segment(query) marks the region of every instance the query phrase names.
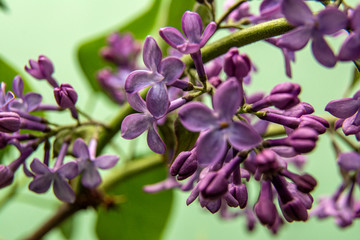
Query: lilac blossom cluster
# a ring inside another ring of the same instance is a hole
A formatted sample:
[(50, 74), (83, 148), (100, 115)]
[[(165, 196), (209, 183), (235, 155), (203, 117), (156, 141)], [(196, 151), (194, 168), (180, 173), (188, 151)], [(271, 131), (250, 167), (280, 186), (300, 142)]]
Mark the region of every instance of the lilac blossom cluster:
[[(12, 83), (12, 91), (6, 91), (5, 83), (1, 82), (1, 90), (0, 95), (1, 109), (0, 113), (1, 117), (0, 126), (1, 150), (10, 145), (14, 146), (20, 154), (18, 158), (6, 165), (0, 164), (0, 188), (11, 185), (14, 179), (14, 174), (22, 166), (25, 176), (33, 179), (29, 185), (29, 189), (36, 193), (46, 193), (52, 184), (55, 195), (59, 200), (70, 203), (75, 202), (76, 196), (72, 185), (68, 182), (78, 176), (81, 178), (82, 185), (87, 188), (96, 188), (101, 182), (101, 178), (97, 169), (108, 169), (113, 167), (117, 162), (119, 158), (113, 155), (103, 155), (95, 158), (96, 146), (97, 138), (92, 138), (88, 148), (83, 139), (79, 138), (72, 142), (70, 136), (55, 141), (53, 146), (56, 159), (55, 163), (52, 163), (50, 138), (59, 135), (64, 131), (74, 130), (84, 124), (79, 119), (79, 114), (75, 106), (78, 96), (76, 92), (70, 84), (64, 83), (59, 85), (53, 76), (54, 70), (52, 62), (45, 56), (41, 55), (37, 61), (31, 59), (25, 69), (31, 76), (39, 80), (46, 80), (53, 88), (54, 97), (57, 105), (46, 104), (42, 103), (42, 95), (32, 92), (24, 94), (24, 82), (19, 75), (15, 76)], [(45, 118), (32, 113), (62, 111), (69, 108), (72, 118), (78, 122), (74, 125), (64, 126), (59, 126)], [(29, 164), (31, 154), (35, 152), (41, 145), (44, 145), (44, 156), (42, 160), (35, 158)], [(76, 157), (75, 161), (67, 161), (65, 164), (65, 156), (72, 153)], [(61, 143), (60, 149), (56, 155), (55, 142)], [(97, 123), (88, 122), (88, 124), (96, 125)], [(72, 151), (68, 151), (71, 144)]]

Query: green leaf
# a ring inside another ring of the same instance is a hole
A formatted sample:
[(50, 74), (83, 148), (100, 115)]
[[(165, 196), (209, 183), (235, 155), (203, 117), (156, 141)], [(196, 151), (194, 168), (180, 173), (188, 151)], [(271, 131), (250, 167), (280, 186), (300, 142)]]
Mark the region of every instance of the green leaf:
[[(19, 75), (19, 71), (18, 71), (13, 67), (9, 64), (8, 64), (6, 60), (4, 60), (0, 55), (0, 81), (5, 83), (7, 87), (6, 91), (11, 90), (13, 78), (17, 75)], [(25, 92), (32, 91), (27, 83), (27, 81), (23, 76), (22, 78), (24, 82), (24, 90)]]
[(67, 219), (59, 226), (59, 229), (62, 234), (65, 238), (66, 239), (71, 239), (73, 233), (74, 227), (74, 219), (75, 218), (71, 217)]
[[(96, 79), (96, 72), (105, 67), (110, 65), (101, 58), (99, 54), (100, 49), (106, 45), (106, 37), (111, 33), (106, 33), (90, 41), (83, 43), (78, 49), (77, 55), (81, 68), (88, 80), (94, 91), (101, 91), (100, 87)], [(161, 0), (154, 0), (150, 8), (135, 19), (126, 25), (118, 28), (118, 31), (123, 33), (127, 32), (131, 32), (135, 38), (142, 40), (150, 33), (154, 26), (156, 22), (157, 16), (160, 10)]]
[(175, 152), (174, 156), (176, 157), (177, 155), (183, 151), (187, 151), (191, 149), (194, 145), (197, 139), (198, 139), (199, 133), (197, 132), (192, 132), (186, 129), (181, 123), (179, 119), (180, 118), (177, 118), (174, 123), (174, 127), (176, 139), (176, 143)]
[(96, 226), (96, 232), (99, 239), (116, 239), (137, 240), (141, 239), (152, 240), (157, 240), (161, 238), (162, 232), (167, 222), (172, 204), (173, 196), (173, 192), (168, 190), (154, 194), (145, 193), (142, 189), (144, 185), (155, 183), (167, 177), (166, 170), (162, 165), (161, 167), (154, 168), (139, 175), (134, 176), (125, 180), (113, 188), (108, 193), (117, 195), (121, 195), (125, 198), (125, 202), (112, 209), (100, 209), (98, 215)]
[(8, 9), (8, 8), (4, 1), (2, 0), (0, 0), (0, 9), (4, 10), (2, 11), (7, 11)]

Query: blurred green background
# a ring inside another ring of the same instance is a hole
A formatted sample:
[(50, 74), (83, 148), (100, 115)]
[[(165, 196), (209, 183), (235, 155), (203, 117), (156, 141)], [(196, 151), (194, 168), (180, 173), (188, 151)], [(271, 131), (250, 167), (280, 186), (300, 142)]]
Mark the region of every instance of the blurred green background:
[[(109, 33), (121, 25), (125, 24), (148, 7), (151, 0), (101, 0), (7, 0), (8, 12), (0, 11), (0, 55), (15, 67), (25, 77), (23, 67), (30, 58), (37, 59), (38, 55), (44, 54), (52, 60), (55, 66), (55, 76), (61, 82), (70, 82), (79, 93), (79, 106), (83, 109), (91, 111), (95, 118), (104, 119), (112, 115), (115, 105), (108, 101), (105, 96), (90, 94), (91, 90), (80, 69), (76, 57), (76, 50), (81, 43), (100, 34)], [(277, 236), (273, 236), (259, 224), (254, 233), (247, 233), (244, 218), (226, 221), (202, 209), (197, 202), (188, 207), (185, 203), (188, 193), (175, 192), (175, 198), (169, 221), (163, 235), (163, 240), (193, 239), (197, 240), (258, 239), (290, 239), (294, 240), (313, 239), (360, 239), (360, 224), (356, 222), (346, 229), (338, 229), (332, 219), (320, 221), (312, 219), (305, 223), (286, 224)], [(302, 85), (301, 99), (306, 102), (311, 102), (319, 115), (325, 114), (323, 110), (327, 102), (341, 97), (352, 76), (352, 63), (339, 63), (332, 69), (326, 69), (314, 61), (309, 46), (296, 55), (296, 64), (292, 65), (294, 81)], [(10, 203), (0, 210), (0, 239), (20, 239), (38, 227), (52, 212), (59, 203), (51, 194), (37, 196), (27, 191), (26, 186), (23, 192), (17, 195)], [(248, 54), (259, 70), (253, 77), (253, 84), (248, 88), (249, 92), (260, 90), (269, 91), (275, 84), (289, 80), (285, 75), (282, 53), (267, 43), (255, 43), (240, 50)], [(310, 154), (306, 170), (315, 176), (319, 183), (314, 193), (315, 198), (325, 194), (331, 194), (340, 183), (334, 156), (329, 140), (323, 135), (316, 150)], [(74, 222), (76, 230), (71, 239), (96, 239), (95, 226), (96, 216), (94, 210), (90, 209), (77, 214)], [(44, 83), (27, 76), (33, 89), (41, 89), (46, 102), (54, 103), (51, 89), (44, 87)], [(45, 239), (65, 239), (58, 230), (53, 230)], [(344, 35), (330, 42), (337, 49)], [(247, 189), (255, 202), (257, 187)], [(156, 26), (152, 35), (158, 38), (157, 29), (162, 26)], [(90, 108), (89, 100), (96, 97), (95, 104)], [(260, 2), (251, 2), (251, 6), (257, 9)], [(218, 11), (222, 10), (223, 1), (218, 1)], [(163, 9), (169, 1), (163, 0)], [(118, 231), (122, 231), (122, 226), (118, 225)], [(136, 227), (130, 231), (137, 231)], [(127, 143), (123, 141), (125, 148)]]

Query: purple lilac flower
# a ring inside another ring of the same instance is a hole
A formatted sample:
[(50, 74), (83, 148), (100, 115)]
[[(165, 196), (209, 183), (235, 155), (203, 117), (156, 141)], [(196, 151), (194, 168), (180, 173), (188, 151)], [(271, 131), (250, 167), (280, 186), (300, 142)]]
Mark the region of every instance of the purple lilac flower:
[(55, 89), (58, 85), (56, 81), (52, 76), (54, 69), (53, 65), (50, 59), (43, 55), (39, 55), (38, 61), (36, 61), (32, 59), (29, 60), (29, 66), (31, 67), (25, 66), (25, 70), (32, 76), (37, 79), (42, 80), (47, 80), (51, 86), (52, 85)]
[(291, 62), (295, 62), (295, 52), (288, 49), (284, 47), (279, 47), (277, 44), (277, 40), (274, 38), (268, 38), (270, 39), (266, 39), (265, 41), (281, 49), (282, 53), (283, 53), (285, 65), (285, 69), (286, 75), (290, 78), (292, 77), (291, 64)]
[(126, 116), (122, 123), (121, 128), (121, 136), (126, 139), (133, 139), (141, 135), (144, 131), (148, 131), (147, 136), (147, 143), (151, 150), (155, 152), (160, 154), (164, 154), (166, 149), (165, 150), (165, 145), (158, 133), (157, 128), (156, 119), (148, 109), (147, 109), (145, 101), (142, 99), (138, 93), (133, 94), (128, 94), (128, 101), (131, 107), (141, 113), (136, 113)]
[(284, 0), (282, 3), (282, 11), (288, 22), (296, 27), (296, 28), (278, 39), (277, 44), (280, 47), (284, 47), (292, 51), (296, 51), (302, 49), (312, 37), (312, 50), (314, 55), (318, 62), (327, 67), (333, 67), (336, 63), (336, 57), (331, 49), (324, 39), (324, 35), (330, 35), (346, 27), (347, 23), (346, 15), (335, 7), (328, 7), (320, 12), (316, 15), (314, 15), (306, 4), (301, 0)]
[(171, 27), (165, 27), (160, 29), (159, 32), (160, 36), (171, 46), (179, 51), (184, 54), (190, 54), (198, 52), (206, 43), (216, 30), (216, 23), (212, 22), (203, 30), (203, 26), (202, 21), (200, 16), (195, 12), (186, 11), (182, 17), (181, 26), (186, 38), (175, 28)]
[(126, 92), (124, 88), (125, 84), (125, 80), (128, 75), (130, 74), (131, 70), (125, 68), (121, 69), (117, 69), (119, 70), (117, 72), (113, 74), (110, 69), (105, 68), (105, 69), (100, 70), (97, 74), (97, 78), (102, 88), (120, 105), (125, 103), (126, 101)]
[[(240, 4), (240, 6), (233, 10), (229, 15), (227, 19), (227, 21), (236, 22), (244, 18), (250, 17), (254, 15), (249, 12), (250, 6), (248, 2), (244, 2)], [(224, 5), (224, 9), (226, 10), (230, 8), (234, 3), (235, 5), (235, 0), (227, 0)]]
[(101, 177), (98, 171), (98, 168), (103, 169), (109, 169), (115, 166), (119, 159), (119, 157), (115, 155), (102, 155), (95, 158), (96, 144), (96, 139), (91, 139), (88, 147), (82, 138), (78, 138), (73, 145), (73, 154), (77, 157), (77, 161), (79, 168), (79, 172), (82, 173), (82, 180), (81, 178), (82, 185), (88, 188), (96, 188), (101, 182)]
[(66, 202), (73, 203), (75, 200), (75, 194), (68, 182), (67, 179), (69, 180), (72, 179), (78, 175), (78, 167), (77, 163), (73, 161), (63, 164), (63, 161), (67, 151), (68, 147), (68, 143), (64, 143), (61, 148), (56, 162), (53, 168), (50, 168), (40, 161), (39, 159), (35, 158), (32, 162), (30, 166), (31, 170), (35, 173), (35, 177), (33, 181), (29, 184), (29, 189), (37, 193), (42, 193), (47, 192), (53, 182), (53, 190), (56, 197), (60, 200)]
[(240, 106), (243, 97), (239, 84), (235, 79), (231, 79), (220, 85), (213, 98), (213, 106), (214, 110), (212, 110), (203, 104), (198, 102), (193, 102), (188, 104), (179, 110), (179, 116), (182, 123), (187, 129), (194, 132), (203, 131), (198, 141), (197, 150), (197, 157), (200, 164), (206, 165), (217, 162), (224, 156), (227, 148), (227, 140), (236, 150), (245, 150), (256, 146), (260, 143), (262, 139), (258, 133), (249, 125), (243, 122), (231, 120)]
[(344, 42), (341, 47), (338, 55), (338, 59), (342, 61), (357, 60), (360, 56), (360, 5), (356, 7), (356, 8), (352, 13), (350, 20), (350, 24), (352, 31), (349, 35)]
[(7, 91), (6, 93), (6, 84), (3, 82), (1, 82), (0, 88), (1, 86), (0, 93), (0, 111), (6, 111), (9, 103), (14, 100), (14, 95), (11, 91)]
[(57, 103), (61, 108), (69, 108), (71, 112), (73, 118), (78, 119), (78, 114), (76, 109), (75, 106), (78, 97), (76, 92), (71, 85), (67, 83), (63, 83), (58, 87), (54, 88), (54, 96)]
[(170, 85), (176, 81), (182, 74), (185, 66), (181, 60), (175, 57), (167, 57), (162, 60), (162, 52), (154, 39), (149, 35), (145, 40), (143, 51), (143, 60), (146, 66), (151, 71), (145, 70), (137, 70), (131, 73), (127, 78), (125, 84), (125, 89), (127, 93), (133, 94), (138, 92), (146, 87), (151, 86), (146, 97), (146, 104), (149, 111), (154, 117), (159, 118), (165, 115), (169, 107), (170, 103), (167, 90), (166, 85)]
[(250, 59), (245, 53), (239, 54), (238, 48), (235, 47), (230, 49), (227, 53), (224, 58), (224, 72), (230, 77), (235, 77), (240, 81), (241, 81), (248, 75), (251, 70), (252, 66)]
[(12, 101), (11, 102), (8, 107), (10, 111), (14, 111), (25, 112), (27, 113), (36, 110), (39, 106), (42, 100), (42, 96), (39, 94), (31, 92), (24, 95), (23, 92), (24, 88), (24, 84), (22, 79), (18, 74), (13, 80), (13, 90), (14, 94), (18, 97)]
[(18, 131), (20, 128), (21, 121), (19, 115), (13, 112), (0, 112), (0, 132), (7, 133), (12, 133)]

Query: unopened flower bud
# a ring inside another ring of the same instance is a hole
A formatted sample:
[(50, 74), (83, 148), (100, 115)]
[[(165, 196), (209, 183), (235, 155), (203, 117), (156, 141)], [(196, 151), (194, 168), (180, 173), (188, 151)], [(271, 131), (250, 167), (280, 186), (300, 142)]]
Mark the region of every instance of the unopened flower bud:
[(218, 198), (224, 194), (228, 191), (228, 182), (225, 176), (226, 175), (221, 172), (209, 172), (201, 182), (199, 182), (199, 189), (202, 194), (205, 198), (214, 199)]
[(0, 188), (6, 187), (12, 183), (14, 174), (13, 173), (9, 167), (4, 165), (0, 165)]
[(272, 194), (272, 190), (270, 182), (266, 181), (263, 181), (262, 184), (259, 198), (257, 202), (254, 207), (254, 210), (259, 220), (262, 224), (270, 227), (270, 226), (274, 225), (276, 218), (277, 212), (275, 204), (273, 203)]
[(70, 84), (64, 83), (65, 84), (61, 84), (60, 87), (54, 89), (54, 94), (56, 101), (61, 108), (67, 108), (74, 107), (75, 104), (77, 100), (77, 94), (76, 92)]
[(313, 115), (304, 115), (300, 117), (300, 121), (299, 128), (306, 127), (313, 129), (319, 134), (322, 134), (326, 132), (327, 128), (329, 128), (329, 123), (324, 119), (320, 117)]
[(235, 46), (234, 48), (231, 48), (225, 56), (224, 59), (224, 70), (226, 74), (230, 77), (235, 77), (240, 80), (241, 79), (248, 75), (251, 69), (251, 62), (247, 55), (245, 54), (239, 54), (238, 50)]
[(20, 128), (20, 119), (19, 115), (13, 112), (0, 112), (0, 132), (9, 133), (15, 132), (19, 130)]
[(276, 170), (280, 167), (280, 165), (277, 159), (276, 153), (269, 149), (265, 149), (259, 154), (257, 154), (255, 160), (256, 160), (256, 164), (260, 172), (268, 172)]
[(247, 189), (245, 184), (241, 184), (239, 185), (231, 185), (229, 188), (229, 193), (237, 200), (238, 204), (238, 206), (242, 209), (246, 207), (248, 199), (248, 194)]
[(170, 173), (173, 177), (174, 176), (178, 175), (177, 179), (179, 180), (183, 180), (187, 178), (193, 174), (197, 169), (198, 165), (197, 161), (193, 153), (189, 152), (181, 152), (176, 159), (175, 159), (170, 168)]
[(311, 151), (315, 148), (316, 144), (316, 142), (318, 139), (318, 133), (314, 130), (310, 128), (304, 128), (306, 127), (302, 128), (299, 128), (294, 131), (289, 137), (289, 142), (296, 152), (301, 153), (307, 153)]
[(280, 109), (288, 109), (297, 105), (300, 101), (298, 98), (299, 92), (300, 94), (301, 89), (300, 85), (295, 83), (285, 82), (286, 83), (282, 83), (275, 86), (270, 93), (269, 97), (272, 104), (276, 107)]

